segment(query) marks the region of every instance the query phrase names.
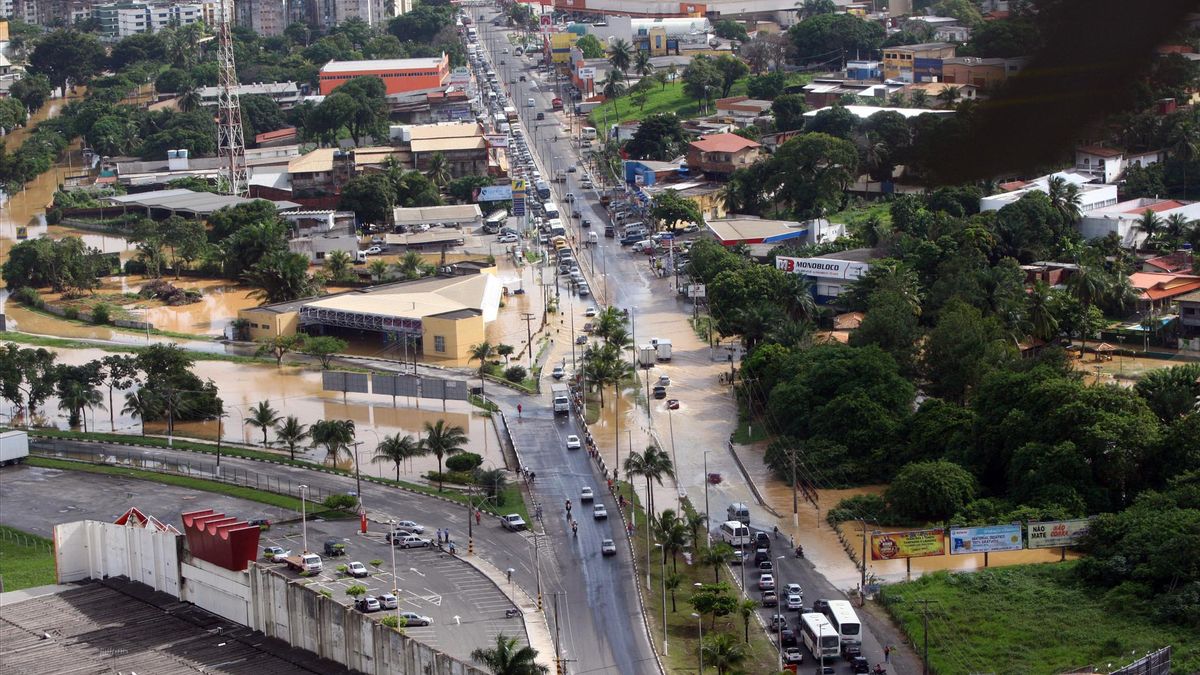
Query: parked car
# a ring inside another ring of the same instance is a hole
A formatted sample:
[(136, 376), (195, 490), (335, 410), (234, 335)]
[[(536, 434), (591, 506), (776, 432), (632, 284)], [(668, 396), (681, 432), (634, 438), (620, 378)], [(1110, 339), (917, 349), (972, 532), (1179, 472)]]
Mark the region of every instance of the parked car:
[(410, 520), (401, 520), (396, 523), (395, 528), (396, 531), (403, 531), (410, 534), (422, 534), (425, 530), (424, 526)]
[(383, 251), (382, 247), (377, 245), (372, 245), (363, 252), (367, 255), (380, 255)]
[(575, 435), (568, 435), (566, 439), (566, 448), (569, 450), (576, 450), (581, 449), (581, 440), (579, 436)]
[(390, 593), (386, 593), (377, 597), (378, 600), (382, 609), (396, 609), (398, 606), (398, 601), (396, 597)]
[(608, 517), (606, 507), (602, 504), (596, 503), (593, 508), (593, 516), (595, 520), (607, 519)]
[(774, 572), (774, 566), (773, 561), (767, 560), (765, 561), (759, 562), (757, 566), (760, 572)]
[(617, 549), (615, 542), (611, 539), (603, 539), (601, 543), (601, 552), (603, 556), (607, 556), (616, 555)]
[(361, 598), (356, 601), (356, 608), (365, 613), (375, 612), (381, 609), (380, 603), (376, 597), (371, 595), (368, 595)]
[(510, 233), (502, 234), (497, 238), (497, 243), (512, 243), (519, 242), (520, 238), (518, 235)]
[(784, 592), (790, 594), (794, 594), (802, 596), (803, 592), (801, 585), (797, 583), (788, 583), (784, 588)]
[(393, 545), (397, 546), (404, 549), (411, 548), (427, 547), (432, 545), (431, 540), (421, 538), (419, 535), (411, 534), (393, 541)]
[(346, 545), (343, 541), (332, 539), (324, 542), (323, 547), (324, 553), (326, 557), (333, 557), (344, 556), (347, 554)]
[(404, 622), (404, 626), (428, 626), (432, 625), (433, 621), (431, 617), (420, 615), (414, 612), (401, 612), (400, 617)]
[(247, 524), (251, 525), (255, 525), (259, 526), (260, 530), (269, 530), (271, 527), (271, 522), (269, 519), (262, 518), (258, 519), (251, 519), (247, 520)]
[(280, 546), (266, 546), (263, 550), (263, 559), (270, 560), (280, 559), (287, 556), (288, 552)]
[(756, 549), (754, 557), (754, 564), (756, 565), (764, 561), (770, 560), (770, 555), (769, 550), (760, 547)]
[(592, 488), (586, 486), (581, 488), (580, 499), (581, 502), (589, 502), (594, 500), (594, 494)]
[(818, 599), (813, 602), (812, 612), (815, 613), (828, 614), (829, 610), (829, 603), (828, 599)]
[(365, 565), (357, 561), (347, 564), (347, 573), (351, 576), (357, 578), (361, 578), (369, 576), (369, 571)]
[(680, 229), (682, 233), (691, 233), (699, 231), (699, 226), (694, 223), (690, 223)]

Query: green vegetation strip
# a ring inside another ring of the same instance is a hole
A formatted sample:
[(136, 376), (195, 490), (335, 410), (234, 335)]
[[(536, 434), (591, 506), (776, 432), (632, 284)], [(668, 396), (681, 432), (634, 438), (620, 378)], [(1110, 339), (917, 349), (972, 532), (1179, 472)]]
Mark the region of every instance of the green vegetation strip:
[(972, 672), (1019, 673), (1053, 673), (1081, 667), (1097, 666), (1105, 671), (1128, 664), (1133, 657), (1168, 645), (1172, 646), (1172, 672), (1188, 673), (1200, 670), (1200, 629), (1190, 629), (1155, 619), (1142, 609), (1151, 605), (1146, 597), (1131, 597), (1118, 589), (1105, 593), (1078, 582), (1073, 563), (1009, 566), (959, 574), (937, 572), (913, 581), (884, 586), (883, 602), (919, 650), (923, 642), (923, 600), (929, 600), (929, 657), (933, 672), (944, 675)]
[[(6, 332), (1, 340), (37, 347), (72, 349), (95, 349), (112, 353), (138, 353), (144, 350), (143, 346), (118, 344), (110, 342), (68, 339), (16, 332)], [(199, 361), (222, 361), (238, 363), (273, 365), (275, 359), (188, 350), (189, 357)], [(194, 336), (186, 336), (178, 335), (190, 339), (201, 339)]]
[[(661, 113), (674, 113), (682, 119), (697, 117), (701, 111), (700, 102), (684, 93), (684, 82), (680, 78), (677, 82), (659, 85), (648, 91), (644, 106), (639, 107), (628, 94), (617, 99), (615, 117), (611, 101), (599, 106), (589, 113), (588, 118), (590, 125), (599, 129), (605, 124), (617, 124), (632, 120), (639, 120), (651, 115)], [(746, 95), (746, 78), (735, 82), (730, 92), (730, 96)]]
[(245, 487), (230, 485), (214, 481), (143, 470), (115, 466), (90, 464), (83, 462), (31, 456), (26, 460), (31, 466), (118, 476), (139, 479), (191, 489), (215, 493), (258, 502), (295, 511), (301, 511), (301, 503), (299, 499)]
[(5, 592), (52, 584), (56, 583), (54, 557), (51, 551), (52, 541), (10, 527), (0, 526), (0, 574)]

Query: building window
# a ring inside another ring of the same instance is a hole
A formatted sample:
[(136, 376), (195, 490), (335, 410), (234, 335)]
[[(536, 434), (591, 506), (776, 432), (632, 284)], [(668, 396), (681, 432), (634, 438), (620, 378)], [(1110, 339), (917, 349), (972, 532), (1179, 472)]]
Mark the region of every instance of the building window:
[(445, 345), (445, 336), (434, 336), (434, 346), (435, 352), (440, 353), (445, 353), (446, 350)]

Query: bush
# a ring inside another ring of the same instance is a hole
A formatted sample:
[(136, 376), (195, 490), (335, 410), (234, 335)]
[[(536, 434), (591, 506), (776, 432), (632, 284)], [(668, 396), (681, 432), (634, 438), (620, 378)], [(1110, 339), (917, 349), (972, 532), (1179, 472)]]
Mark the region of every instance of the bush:
[(445, 467), (450, 471), (465, 472), (470, 471), (478, 467), (482, 464), (483, 458), (476, 453), (464, 452), (450, 456), (445, 461)]
[(334, 593), (329, 589), (320, 589), (319, 593), (323, 596), (327, 598), (332, 598)]
[(52, 207), (45, 212), (46, 221), (48, 225), (56, 225), (61, 222), (63, 215), (63, 209), (56, 207)]
[(474, 484), (475, 480), (473, 476), (469, 473), (463, 472), (448, 472), (440, 473), (436, 471), (430, 471), (425, 474), (425, 478), (432, 482), (442, 482), (466, 485)]
[(74, 307), (67, 307), (64, 311), (64, 317), (69, 320), (78, 320), (80, 314), (78, 309)]
[(326, 508), (332, 510), (349, 510), (355, 507), (358, 503), (357, 499), (354, 495), (340, 494), (335, 494), (326, 498), (323, 503)]
[(399, 618), (394, 614), (390, 614), (382, 618), (380, 623), (385, 626), (394, 629), (399, 627)]
[(124, 273), (130, 275), (141, 275), (146, 273), (147, 267), (143, 261), (136, 259), (129, 259), (124, 264)]
[(948, 461), (910, 463), (901, 469), (887, 490), (885, 497), (889, 508), (896, 516), (914, 523), (929, 522), (944, 522), (960, 511), (974, 499), (976, 491), (975, 477), (961, 466)]
[(370, 561), (371, 565), (378, 568), (379, 567), (383, 564), (383, 560), (381, 559), (374, 559)]
[(92, 313), (92, 321), (97, 324), (106, 324), (111, 323), (111, 309), (107, 303), (100, 303), (93, 308)]
[(504, 378), (510, 382), (519, 383), (525, 380), (527, 375), (527, 371), (524, 366), (515, 365), (508, 368), (504, 371)]
[(886, 505), (882, 496), (874, 494), (864, 494), (843, 499), (832, 509), (827, 513), (827, 520), (831, 525), (850, 520), (863, 519), (869, 522), (877, 522), (881, 524), (886, 524)]
[(346, 595), (356, 598), (367, 593), (368, 589), (362, 584), (353, 584), (345, 590)]
[(19, 288), (11, 294), (12, 299), (19, 303), (30, 307), (37, 308), (43, 307), (44, 303), (40, 296), (39, 292), (35, 289), (28, 287)]

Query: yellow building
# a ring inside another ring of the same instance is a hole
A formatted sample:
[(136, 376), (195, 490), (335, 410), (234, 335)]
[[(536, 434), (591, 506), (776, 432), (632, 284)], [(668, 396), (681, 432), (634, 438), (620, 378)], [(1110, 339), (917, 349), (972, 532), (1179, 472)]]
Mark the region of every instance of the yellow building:
[(955, 45), (943, 42), (936, 42), (883, 48), (882, 71), (884, 79), (897, 80), (908, 82), (928, 82), (941, 80), (942, 60), (955, 57)]
[(551, 62), (556, 63), (567, 63), (570, 59), (570, 55), (571, 49), (579, 39), (579, 35), (571, 32), (556, 32), (548, 35), (546, 41), (546, 47), (549, 51)]
[(470, 348), (484, 340), (485, 326), (497, 317), (502, 293), (501, 284), (495, 275), (495, 268), (475, 265), (462, 268), (469, 273), (454, 276), (446, 275), (411, 281), (397, 282), (318, 297), (242, 310), (237, 315), (248, 324), (249, 337), (256, 341), (303, 332), (315, 333), (347, 331), (378, 333), (382, 339), (416, 339), (420, 341), (425, 359), (463, 361), (469, 357)]

